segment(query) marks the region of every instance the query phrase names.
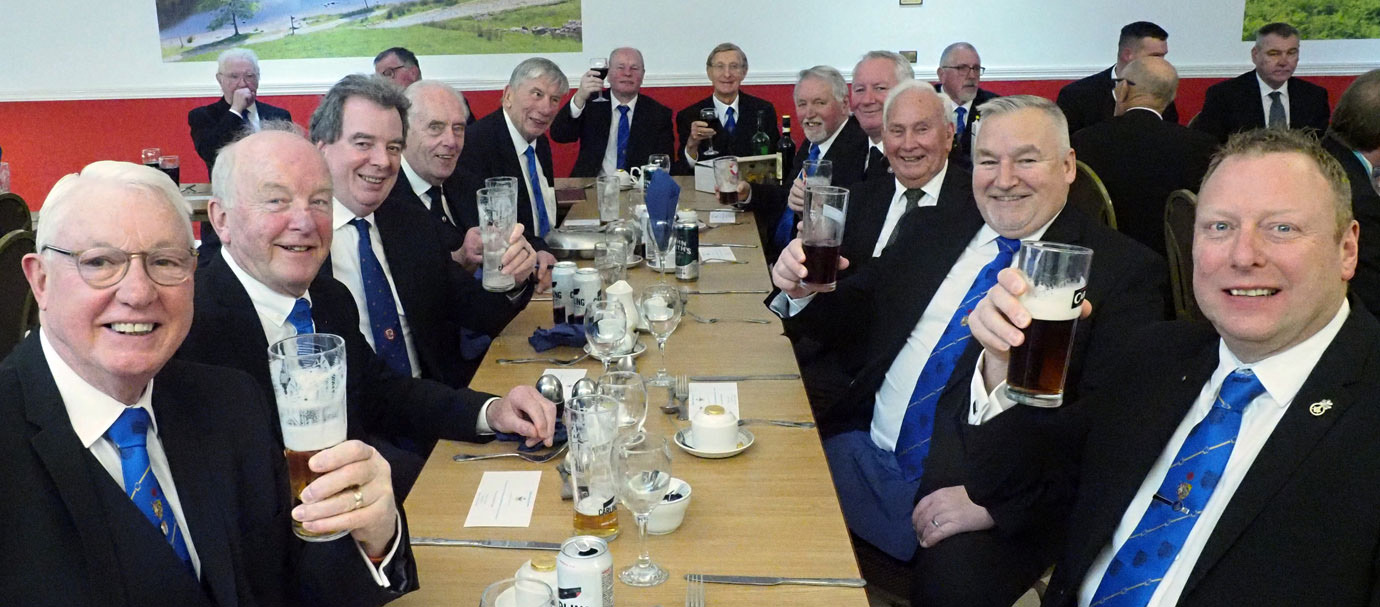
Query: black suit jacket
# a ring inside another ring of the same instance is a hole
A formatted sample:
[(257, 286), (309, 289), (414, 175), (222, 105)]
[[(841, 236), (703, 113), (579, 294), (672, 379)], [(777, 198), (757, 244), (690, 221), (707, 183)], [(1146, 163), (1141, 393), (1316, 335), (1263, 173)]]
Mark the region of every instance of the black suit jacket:
[[(771, 183), (753, 184), (752, 189), (752, 198), (745, 208), (753, 211), (766, 258), (774, 262), (781, 252), (774, 244), (775, 227), (787, 209), (789, 193), (794, 180), (801, 172), (811, 144), (808, 139), (795, 156), (788, 172), (783, 173), (785, 183), (781, 185)], [(840, 127), (840, 132), (820, 159), (832, 162), (831, 185), (846, 188), (863, 179), (870, 146), (869, 139), (856, 120), (850, 119)], [(792, 236), (796, 232), (793, 225)]]
[[(1380, 385), (1380, 325), (1353, 296), (1351, 315), (1314, 368), (1252, 465), (1208, 539), (1180, 597), (1179, 605), (1377, 605), (1380, 523), (1372, 506), (1380, 497), (1380, 482), (1374, 462), (1380, 460), (1380, 445), (1373, 437), (1380, 415), (1374, 396)], [(1208, 325), (1176, 323), (1154, 326), (1127, 340), (1136, 345), (1135, 356), (1123, 359), (1119, 386), (1087, 396), (1085, 404), (1062, 411), (1018, 407), (1001, 414), (971, 434), (978, 446), (1009, 462), (1033, 454), (1028, 464), (1065, 472), (1067, 481), (1045, 484), (1051, 491), (1027, 509), (1053, 518), (1033, 517), (1034, 524), (1049, 525), (1068, 517), (1069, 540), (1044, 599), (1045, 606), (1074, 606), (1078, 589), (1098, 553), (1106, 546), (1141, 483), (1217, 365), (1218, 336)], [(1320, 416), (1310, 413), (1310, 404), (1327, 399), (1333, 406)], [(988, 440), (1003, 436), (999, 446)]]
[(1132, 109), (1122, 115), (1088, 127), (1074, 134), (1072, 144), (1079, 160), (1088, 164), (1103, 182), (1113, 202), (1119, 230), (1164, 256), (1166, 249), (1164, 230), (1164, 207), (1169, 194), (1178, 189), (1198, 190), (1217, 143), (1211, 136), (1161, 119), (1148, 109)]
[[(1084, 128), (1111, 118), (1115, 109), (1115, 102), (1112, 92), (1115, 84), (1111, 81), (1112, 66), (1105, 70), (1063, 86), (1057, 96), (1057, 104), (1063, 111), (1069, 123), (1069, 133), (1073, 134)], [(1163, 113), (1164, 120), (1177, 124), (1180, 119), (1175, 105), (1172, 101)]]
[[(1207, 89), (1203, 109), (1194, 121), (1193, 127), (1214, 136), (1219, 142), (1224, 142), (1233, 133), (1266, 126), (1266, 117), (1256, 72), (1250, 71), (1237, 77), (1215, 84)], [(1292, 76), (1286, 84), (1288, 95), (1290, 128), (1314, 130), (1320, 132), (1326, 129), (1330, 118), (1330, 107), (1327, 90), (1322, 87)]]
[(200, 582), (189, 574), (161, 536), (78, 439), (48, 367), (38, 337), (34, 333), (0, 365), (0, 456), (5, 462), (4, 486), (7, 496), (0, 504), (7, 547), (0, 576), (0, 602), (7, 605), (115, 607), (119, 606), (380, 605), (416, 587), (416, 575), (405, 527), (388, 573), (393, 589), (378, 588), (351, 538), (324, 543), (305, 543), (292, 536), (290, 513), (292, 506), (276, 413), (244, 373), (173, 360), (155, 378), (152, 403), (161, 440), (183, 509), (185, 530), (193, 540), (201, 565)]
[[(462, 232), (479, 224), (474, 183), (465, 180), (477, 178), (477, 186), (482, 188), (484, 179), (500, 176), (516, 177), (519, 181), (517, 210), (519, 222), (525, 226), (525, 235), (537, 251), (550, 251), (544, 239), (539, 236), (528, 190), (529, 177), (523, 170), (501, 107), (467, 128), (466, 142), (461, 154), (456, 171), (447, 179), (445, 186), (451, 191), (459, 192), (461, 197), (452, 202), (452, 208), (458, 212), (455, 218)], [(534, 140), (535, 153), (548, 185), (554, 186), (554, 173), (550, 141), (543, 135)], [(557, 218), (554, 214), (549, 218), (551, 228), (555, 230)]]
[[(972, 166), (972, 125), (979, 120), (980, 114), (979, 107), (984, 103), (1001, 96), (990, 91), (979, 88), (965, 117), (962, 134), (955, 130), (955, 137), (949, 157), (950, 166), (956, 165), (971, 170)], [(937, 83), (933, 86), (941, 96), (948, 97), (943, 93), (941, 84)]]
[(1350, 149), (1338, 139), (1335, 134), (1330, 133), (1322, 139), (1322, 146), (1338, 160), (1345, 171), (1351, 188), (1353, 213), (1361, 228), (1358, 264), (1355, 275), (1350, 282), (1350, 292), (1359, 297), (1368, 310), (1380, 310), (1380, 196), (1361, 162)]
[[(458, 218), (457, 207), (458, 197), (454, 195), (448, 183), (443, 182), (442, 186), (444, 193), (446, 219), (440, 219), (441, 228), (438, 232), (443, 247), (448, 251), (454, 251), (463, 246), (465, 233), (456, 223), (452, 223), (450, 218)], [(429, 201), (425, 201), (413, 191), (412, 187), (404, 172), (400, 170), (394, 185), (383, 205), (414, 206), (420, 208), (428, 214), (432, 214)], [(483, 187), (481, 181), (478, 187)]]
[[(738, 109), (735, 117), (736, 125), (733, 135), (721, 128), (712, 142), (719, 155), (752, 156), (756, 154), (751, 145), (751, 138), (755, 132), (757, 115), (762, 112), (767, 123), (763, 125), (764, 131), (770, 140), (771, 150), (775, 151), (780, 135), (778, 116), (772, 103), (739, 90)], [(693, 174), (693, 169), (683, 153), (689, 140), (691, 122), (698, 121), (701, 108), (714, 108), (712, 95), (676, 113), (676, 127), (678, 135), (678, 144), (676, 150), (677, 162), (673, 169), (674, 174)], [(700, 160), (709, 158), (702, 152), (709, 144), (702, 142), (697, 153)]]
[[(587, 102), (579, 118), (572, 118), (570, 103), (564, 104), (550, 127), (550, 138), (559, 143), (580, 142), (579, 152), (570, 177), (594, 177), (599, 174), (609, 142), (609, 131), (619, 102), (615, 99), (608, 102)], [(645, 165), (651, 154), (666, 154), (674, 158), (671, 110), (646, 94), (639, 94), (630, 124), (629, 139), (624, 169)]]

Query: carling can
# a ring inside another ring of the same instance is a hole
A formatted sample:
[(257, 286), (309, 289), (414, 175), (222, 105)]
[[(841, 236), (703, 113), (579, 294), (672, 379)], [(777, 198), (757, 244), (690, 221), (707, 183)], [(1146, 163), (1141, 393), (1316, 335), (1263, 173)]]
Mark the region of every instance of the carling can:
[(570, 322), (576, 325), (583, 325), (588, 305), (596, 299), (602, 287), (602, 280), (596, 268), (580, 268), (575, 273), (570, 301)]
[(595, 536), (581, 535), (565, 540), (557, 557), (558, 600), (561, 607), (614, 607), (613, 587), (613, 560), (606, 541)]
[(681, 281), (696, 281), (699, 275), (698, 229), (697, 220), (679, 220), (674, 224), (676, 252), (675, 256), (676, 266), (676, 278)]
[(574, 285), (574, 279), (577, 268), (576, 263), (572, 261), (562, 261), (556, 263), (553, 269), (552, 282), (553, 320), (556, 325), (564, 324), (570, 322), (569, 315), (571, 311), (571, 295)]

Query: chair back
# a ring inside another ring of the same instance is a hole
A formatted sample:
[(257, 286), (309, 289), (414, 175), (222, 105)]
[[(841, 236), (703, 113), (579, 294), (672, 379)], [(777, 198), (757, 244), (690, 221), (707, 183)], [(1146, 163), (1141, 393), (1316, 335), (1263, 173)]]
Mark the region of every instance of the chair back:
[(1193, 291), (1193, 269), (1192, 248), (1194, 229), (1194, 219), (1196, 204), (1196, 196), (1191, 190), (1181, 189), (1170, 193), (1166, 203), (1164, 217), (1164, 229), (1170, 274), (1171, 289), (1176, 318), (1180, 320), (1200, 320), (1204, 318), (1196, 303)]
[(15, 230), (0, 238), (0, 359), (4, 358), (23, 338), (30, 327), (31, 317), (36, 323), (37, 309), (21, 266), (21, 258), (35, 250), (35, 234), (30, 230)]
[(1117, 228), (1116, 218), (1111, 199), (1105, 187), (1100, 179), (1088, 165), (1081, 161), (1077, 161), (1077, 174), (1074, 181), (1070, 186), (1067, 204), (1073, 207), (1113, 229)]
[(19, 196), (11, 192), (0, 194), (0, 236), (16, 230), (32, 230), (32, 215), (25, 201)]

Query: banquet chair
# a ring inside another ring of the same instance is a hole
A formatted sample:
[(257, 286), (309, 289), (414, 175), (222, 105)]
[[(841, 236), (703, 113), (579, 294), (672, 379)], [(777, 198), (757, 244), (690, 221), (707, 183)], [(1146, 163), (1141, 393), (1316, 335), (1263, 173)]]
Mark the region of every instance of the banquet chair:
[(1113, 229), (1117, 228), (1115, 213), (1112, 205), (1112, 201), (1105, 187), (1100, 179), (1088, 165), (1081, 161), (1077, 161), (1077, 174), (1074, 181), (1070, 186), (1067, 204), (1077, 209)]
[(1182, 189), (1171, 192), (1166, 203), (1164, 217), (1164, 228), (1170, 273), (1170, 283), (1176, 320), (1204, 319), (1193, 295), (1193, 272), (1192, 249), (1196, 196), (1191, 190)]
[(34, 251), (35, 243), (33, 231), (15, 230), (0, 238), (0, 358), (6, 356), (23, 338), (36, 316), (36, 307), (20, 262), (23, 256)]

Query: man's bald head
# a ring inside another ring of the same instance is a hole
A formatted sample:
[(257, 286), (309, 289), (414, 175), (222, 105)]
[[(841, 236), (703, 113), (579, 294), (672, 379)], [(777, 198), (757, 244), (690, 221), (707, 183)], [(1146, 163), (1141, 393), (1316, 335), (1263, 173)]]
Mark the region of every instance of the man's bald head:
[(1128, 109), (1134, 107), (1146, 107), (1162, 113), (1176, 96), (1178, 83), (1177, 71), (1168, 61), (1160, 57), (1148, 56), (1131, 61), (1121, 73), (1124, 82), (1119, 83), (1117, 115), (1124, 113)]

